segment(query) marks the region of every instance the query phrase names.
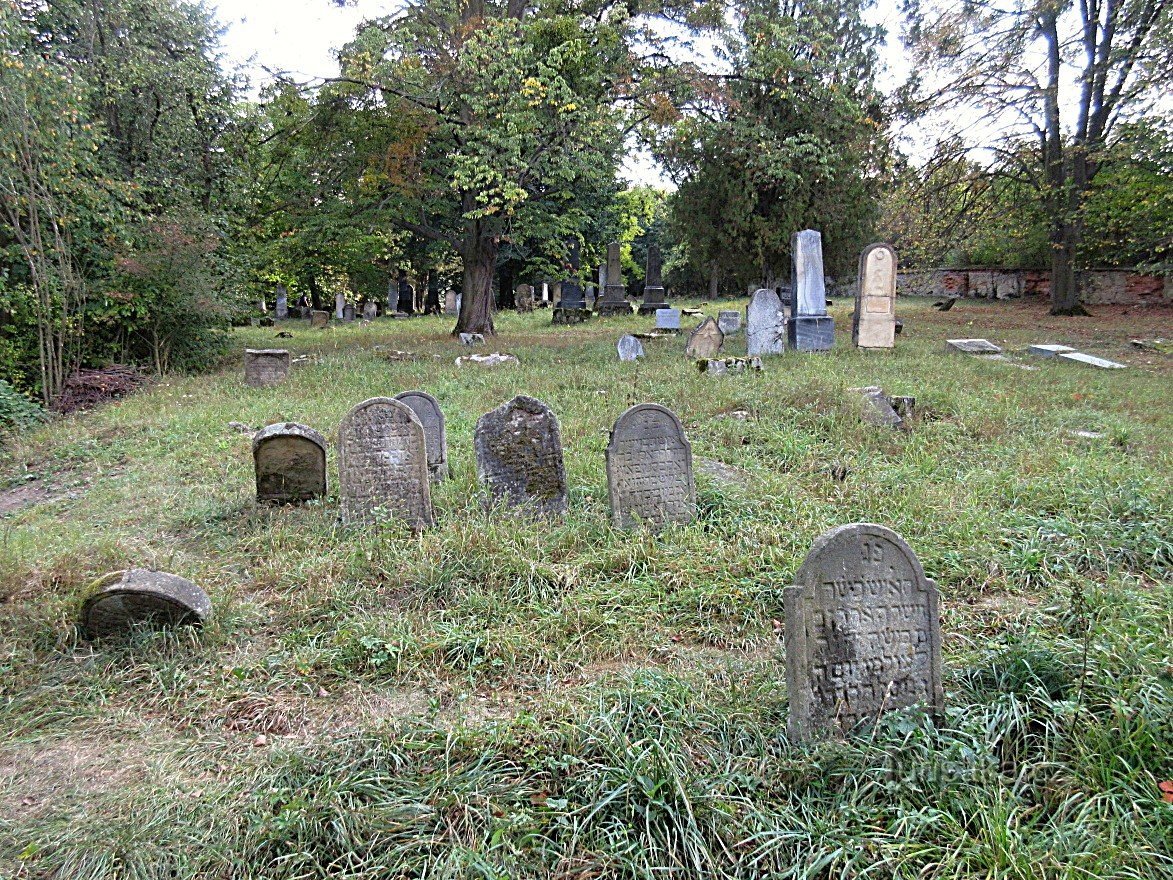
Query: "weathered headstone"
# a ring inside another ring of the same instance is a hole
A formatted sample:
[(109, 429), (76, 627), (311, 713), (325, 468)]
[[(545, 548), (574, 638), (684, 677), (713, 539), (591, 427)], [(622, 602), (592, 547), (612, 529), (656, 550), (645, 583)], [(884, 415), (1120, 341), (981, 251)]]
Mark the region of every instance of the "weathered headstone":
[(287, 289), (282, 285), (276, 287), (276, 296), (275, 317), (279, 320), (283, 320), (287, 319), (289, 314)]
[(820, 233), (814, 230), (804, 230), (792, 235), (793, 287), (793, 305), (791, 319), (786, 323), (790, 346), (798, 351), (822, 351), (831, 349), (834, 339), (834, 323), (826, 309), (826, 296)]
[(344, 294), (338, 293), (335, 297), (335, 306), (334, 317), (339, 320), (345, 320), (345, 315), (346, 299)]
[(413, 286), (408, 282), (406, 270), (401, 268), (398, 273), (398, 294), (397, 311), (405, 314), (410, 315), (415, 313), (415, 292)]
[(483, 345), (485, 341), (484, 335), (480, 333), (465, 333), (461, 332), (458, 336), (460, 343), (466, 346)]
[(379, 397), (366, 400), (353, 408), (342, 421), (339, 430), (338, 468), (343, 521), (349, 522), (366, 521), (373, 518), (379, 508), (419, 530), (433, 523), (425, 434), (423, 426), (410, 407), (395, 399)]
[(426, 289), (424, 307), (424, 315), (437, 315), (441, 314), (439, 282), (438, 274), (434, 271), (429, 273)]
[(617, 348), (619, 359), (626, 362), (635, 360), (644, 357), (645, 353), (642, 344), (638, 338), (630, 335), (623, 335), (619, 340), (617, 344)]
[(266, 387), (281, 383), (287, 378), (291, 363), (291, 357), (289, 351), (282, 349), (246, 349), (244, 355), (244, 363), (245, 383), (252, 387)]
[(432, 482), (441, 482), (448, 477), (446, 432), (444, 415), (436, 399), (431, 395), (422, 391), (407, 391), (396, 395), (394, 399), (408, 406), (415, 414), (423, 426), (426, 444), (428, 468)]
[(890, 245), (879, 243), (868, 246), (862, 253), (859, 262), (859, 273), (852, 327), (853, 342), (857, 347), (867, 349), (894, 348), (896, 329), (895, 309), (897, 258), (894, 250)]
[(1002, 348), (984, 339), (976, 338), (968, 339), (947, 339), (945, 349), (947, 353), (961, 353), (979, 355), (993, 355), (1002, 353)]
[(736, 334), (741, 331), (741, 320), (739, 312), (731, 310), (723, 310), (718, 313), (717, 323), (720, 329), (725, 336)]
[(354, 304), (350, 303), (346, 303), (343, 308), (343, 320), (346, 322), (353, 322), (356, 317), (356, 308)]
[(367, 321), (374, 321), (377, 317), (377, 305), (372, 299), (365, 302), (363, 309), (363, 318)]
[(92, 639), (115, 638), (128, 634), (137, 627), (166, 628), (186, 625), (199, 626), (211, 617), (212, 605), (206, 593), (190, 580), (171, 574), (135, 568), (106, 575), (92, 585), (91, 593), (82, 606), (79, 623), (85, 636)]
[(659, 245), (652, 244), (648, 248), (643, 302), (639, 306), (639, 314), (648, 314), (667, 307), (666, 296), (662, 281), (662, 259)]
[(474, 446), (479, 478), (487, 487), (493, 500), (512, 506), (530, 507), (544, 514), (562, 515), (567, 508), (567, 488), (559, 424), (556, 417), (546, 404), (531, 397), (520, 395), (478, 419), (474, 436)]
[(533, 310), (534, 306), (534, 289), (532, 285), (527, 284), (523, 284), (518, 286), (515, 293), (515, 303), (517, 311), (522, 312), (529, 312)]
[(887, 711), (921, 704), (933, 712), (943, 709), (938, 586), (927, 578), (913, 550), (892, 530), (875, 524), (857, 523), (834, 528), (817, 539), (796, 576), (796, 585), (784, 590), (787, 689), (790, 699), (788, 734), (793, 741), (803, 741), (823, 734), (844, 732)]
[(1060, 354), (1069, 353), (1077, 350), (1069, 346), (1057, 344), (1035, 344), (1029, 346), (1027, 350), (1028, 353), (1042, 357), (1054, 357)]
[(685, 352), (687, 357), (694, 360), (714, 358), (721, 349), (724, 339), (724, 335), (713, 318), (708, 317), (693, 330), (688, 339)]
[(619, 314), (630, 314), (632, 310), (630, 304), (626, 298), (626, 291), (622, 275), (620, 243), (611, 241), (607, 250), (606, 283), (602, 297), (596, 305), (600, 315)]
[(444, 313), (448, 315), (454, 315), (458, 314), (459, 306), (456, 292), (451, 289), (445, 290), (444, 309)]
[(660, 331), (666, 331), (679, 332), (681, 328), (681, 310), (672, 308), (662, 308), (655, 311), (656, 322), (654, 329)]
[(780, 298), (773, 289), (761, 288), (754, 292), (747, 307), (746, 320), (747, 354), (754, 355), (776, 354), (785, 352), (786, 338), (786, 323)]
[(883, 427), (899, 427), (904, 420), (894, 408), (891, 402), (880, 390), (874, 391), (869, 390), (862, 394), (860, 401), (860, 415), (862, 420), (873, 425)]
[(252, 444), (258, 501), (281, 504), (304, 502), (325, 495), (327, 488), (326, 461), (326, 441), (317, 431), (304, 425), (286, 422), (267, 426), (254, 436)]
[(328, 312), (320, 310), (311, 310), (310, 315), (310, 327), (316, 329), (324, 329), (328, 324), (330, 316)]
[(634, 406), (621, 415), (614, 425), (606, 452), (609, 497), (613, 524), (618, 528), (630, 528), (642, 522), (658, 528), (670, 523), (689, 523), (695, 518), (696, 500), (691, 448), (677, 415), (660, 405), (648, 403)]

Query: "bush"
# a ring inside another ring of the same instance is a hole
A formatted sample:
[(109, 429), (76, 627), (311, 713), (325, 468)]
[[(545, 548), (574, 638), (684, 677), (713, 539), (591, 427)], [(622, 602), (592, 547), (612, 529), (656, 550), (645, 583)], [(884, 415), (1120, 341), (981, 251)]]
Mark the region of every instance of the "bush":
[(26, 428), (44, 420), (45, 416), (41, 407), (27, 399), (6, 382), (0, 378), (0, 432)]

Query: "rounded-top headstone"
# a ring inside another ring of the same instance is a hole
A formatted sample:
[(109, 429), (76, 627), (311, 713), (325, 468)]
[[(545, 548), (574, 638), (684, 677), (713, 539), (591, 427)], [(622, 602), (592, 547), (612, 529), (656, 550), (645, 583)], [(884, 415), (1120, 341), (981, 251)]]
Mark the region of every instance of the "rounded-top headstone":
[(555, 415), (546, 404), (532, 397), (518, 395), (509, 402), (482, 416), (477, 423), (474, 436), (474, 445), (479, 479), (488, 489), (492, 499), (511, 506), (531, 508), (543, 514), (560, 515), (566, 511), (568, 494), (559, 424)]
[(927, 578), (914, 552), (896, 532), (879, 524), (857, 523), (833, 528), (816, 540), (796, 576), (796, 584), (784, 590), (787, 688), (790, 702), (788, 736), (798, 742), (821, 734), (847, 732), (861, 721), (873, 719), (886, 711), (920, 705), (937, 712), (943, 707), (939, 602), (936, 583)]
[(252, 443), (258, 501), (281, 504), (302, 502), (326, 495), (327, 486), (326, 463), (326, 441), (319, 432), (302, 424), (287, 422), (267, 426), (256, 434)]
[(858, 282), (852, 328), (854, 345), (861, 348), (893, 348), (896, 329), (895, 307), (897, 266), (896, 252), (889, 244), (877, 243), (865, 248), (860, 257)]
[(83, 603), (79, 623), (84, 634), (91, 639), (118, 638), (140, 627), (167, 628), (188, 625), (199, 626), (212, 616), (212, 604), (206, 593), (190, 580), (171, 574), (135, 568), (106, 575), (94, 583), (91, 594)]
[(606, 452), (609, 497), (613, 523), (617, 528), (630, 528), (641, 522), (656, 528), (672, 523), (689, 523), (695, 518), (696, 498), (691, 448), (679, 419), (673, 412), (658, 404), (644, 403), (632, 407), (622, 414), (614, 425)]
[(445, 418), (437, 400), (431, 395), (423, 391), (413, 390), (397, 394), (394, 399), (404, 403), (414, 412), (424, 428), (429, 473), (433, 482), (440, 482), (446, 479), (448, 474)]
[(424, 427), (412, 409), (400, 401), (378, 396), (358, 404), (345, 416), (339, 428), (338, 451), (339, 481), (343, 521), (348, 522), (369, 521), (381, 510), (419, 530), (431, 525), (433, 518)]
[(628, 334), (623, 336), (618, 340), (617, 347), (618, 355), (620, 360), (625, 362), (634, 361), (644, 356), (645, 354), (642, 344), (639, 339), (634, 336)]

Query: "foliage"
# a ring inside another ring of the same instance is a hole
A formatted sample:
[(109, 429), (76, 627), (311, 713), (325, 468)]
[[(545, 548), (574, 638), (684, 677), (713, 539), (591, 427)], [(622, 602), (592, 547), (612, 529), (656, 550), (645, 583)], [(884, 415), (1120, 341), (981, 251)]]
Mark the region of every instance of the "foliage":
[(25, 429), (44, 420), (43, 409), (18, 392), (5, 381), (0, 380), (0, 432), (16, 429)]

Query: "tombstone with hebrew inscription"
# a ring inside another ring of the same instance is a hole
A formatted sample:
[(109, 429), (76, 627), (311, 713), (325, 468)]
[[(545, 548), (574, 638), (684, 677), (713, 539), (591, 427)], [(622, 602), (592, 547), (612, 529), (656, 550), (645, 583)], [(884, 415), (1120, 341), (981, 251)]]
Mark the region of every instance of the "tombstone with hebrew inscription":
[(889, 711), (919, 705), (931, 711), (941, 711), (943, 704), (938, 590), (935, 582), (927, 578), (913, 550), (892, 530), (876, 524), (857, 523), (834, 528), (817, 539), (796, 576), (796, 585), (784, 590), (787, 689), (790, 699), (788, 737), (795, 742), (849, 731), (858, 724)]
[(424, 427), (429, 472), (432, 482), (437, 483), (447, 479), (448, 473), (446, 432), (444, 416), (436, 399), (426, 392), (413, 390), (396, 394), (395, 399), (407, 405), (415, 414)]
[(543, 514), (562, 515), (567, 509), (567, 486), (559, 424), (555, 415), (544, 402), (519, 394), (509, 402), (479, 418), (474, 435), (474, 448), (479, 479), (488, 488), (491, 498), (512, 507), (526, 507)]
[(614, 425), (606, 452), (609, 497), (613, 523), (618, 528), (632, 528), (643, 522), (657, 529), (671, 523), (689, 523), (695, 518), (696, 500), (691, 448), (678, 417), (664, 406), (646, 403), (634, 406), (621, 415)]
[(409, 406), (397, 400), (381, 397), (368, 399), (354, 407), (343, 420), (339, 429), (338, 461), (342, 516), (345, 523), (375, 520), (381, 511), (392, 518), (405, 520), (413, 529), (419, 530), (431, 525), (433, 518), (424, 426)]

